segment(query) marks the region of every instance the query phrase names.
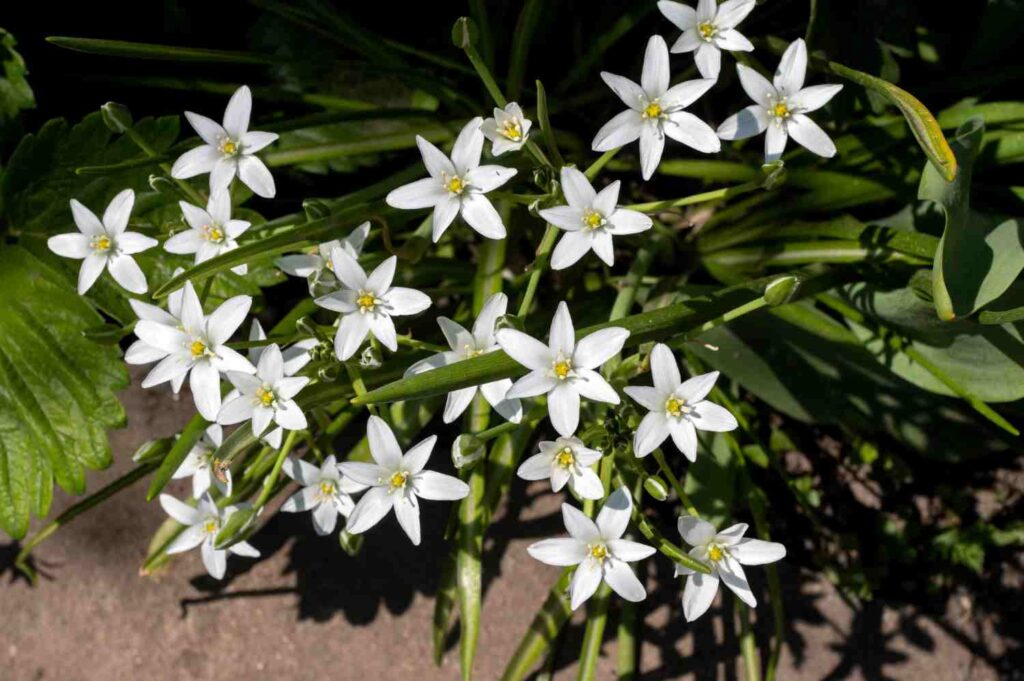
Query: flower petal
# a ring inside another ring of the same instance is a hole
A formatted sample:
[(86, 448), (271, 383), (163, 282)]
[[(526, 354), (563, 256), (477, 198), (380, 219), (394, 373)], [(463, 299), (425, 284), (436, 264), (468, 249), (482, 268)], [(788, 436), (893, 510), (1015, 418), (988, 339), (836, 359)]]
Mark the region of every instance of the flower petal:
[(482, 307), (473, 326), (472, 335), (478, 347), (483, 348), (491, 346), (495, 343), (494, 336), (497, 320), (506, 314), (507, 310), (508, 299), (505, 294), (498, 292), (489, 297)]
[(419, 505), (415, 495), (407, 494), (395, 499), (394, 506), (397, 520), (411, 541), (413, 545), (419, 545), (421, 541), (421, 531)]
[(416, 444), (408, 450), (403, 457), (402, 462), (402, 469), (409, 473), (416, 474), (423, 470), (431, 454), (437, 439), (436, 435), (431, 435)]
[(200, 512), (195, 508), (188, 505), (174, 497), (168, 494), (160, 494), (159, 499), (161, 505), (166, 513), (177, 522), (183, 525), (188, 526), (194, 525), (200, 521)]
[(692, 377), (681, 383), (678, 382), (678, 370), (676, 370), (676, 386), (664, 385), (665, 392), (671, 392), (692, 406), (704, 400), (713, 388), (719, 375), (719, 371), (714, 371)]
[(120, 235), (126, 229), (135, 200), (134, 190), (126, 189), (117, 194), (111, 201), (105, 211), (102, 220), (104, 226), (108, 234), (112, 236)]
[(391, 471), (398, 470), (402, 463), (402, 452), (394, 433), (385, 421), (379, 417), (372, 415), (368, 419), (367, 434), (371, 456), (376, 462), (385, 469)]
[(638, 211), (623, 208), (615, 209), (607, 219), (610, 224), (605, 230), (616, 236), (621, 236), (639, 233), (650, 229), (653, 225), (652, 219), (648, 216)]
[(664, 17), (680, 29), (684, 31), (695, 27), (697, 23), (696, 11), (692, 7), (670, 0), (659, 0), (658, 7)]
[(304, 486), (309, 486), (314, 485), (320, 480), (320, 471), (316, 467), (309, 463), (295, 457), (290, 456), (282, 463), (282, 469), (287, 476)]
[(148, 287), (146, 277), (134, 259), (128, 255), (119, 255), (108, 260), (107, 265), (113, 279), (121, 286), (130, 292), (138, 294), (145, 293)]
[(779, 159), (783, 154), (788, 138), (788, 134), (785, 126), (777, 124), (770, 124), (767, 128), (765, 143), (765, 155), (766, 161), (770, 162)]
[(595, 471), (590, 468), (583, 468), (578, 475), (572, 475), (570, 482), (571, 488), (580, 498), (592, 500), (597, 500), (603, 498), (605, 494), (603, 485)]
[(254, 156), (243, 155), (238, 159), (237, 164), (239, 179), (257, 195), (264, 198), (273, 198), (276, 193), (276, 186), (272, 175), (262, 160)]
[(483, 193), (489, 192), (503, 185), (517, 174), (517, 170), (513, 168), (509, 168), (497, 165), (481, 165), (472, 169), (466, 173), (464, 178), (473, 189)]
[(186, 152), (178, 157), (172, 167), (171, 176), (177, 179), (185, 179), (211, 172), (216, 164), (223, 156), (215, 146), (204, 145)]
[(755, 0), (727, 0), (718, 7), (715, 19), (715, 24), (719, 31), (723, 29), (732, 29), (744, 20), (754, 8), (756, 4)]
[(591, 233), (580, 231), (569, 231), (560, 238), (552, 253), (550, 264), (552, 269), (558, 271), (570, 267), (576, 263), (591, 250), (593, 243), (593, 237)]
[[(629, 109), (638, 112), (642, 110), (645, 105), (647, 98), (642, 87), (632, 80), (622, 76), (608, 72), (601, 72), (600, 76), (608, 86), (621, 100)], [(566, 169), (566, 167), (562, 169), (563, 174)]]
[(751, 607), (756, 607), (757, 601), (751, 590), (743, 568), (732, 556), (726, 553), (718, 565), (718, 573), (721, 580), (738, 598)]
[(699, 74), (705, 79), (717, 80), (721, 67), (721, 52), (717, 43), (704, 41), (695, 49), (695, 61)]
[(561, 169), (560, 174), (562, 190), (569, 206), (579, 209), (586, 209), (590, 207), (596, 197), (596, 192), (584, 173), (573, 167), (567, 166)]
[(587, 557), (588, 553), (586, 544), (574, 538), (559, 537), (546, 539), (536, 542), (527, 547), (527, 551), (531, 557), (543, 563), (554, 566), (570, 566), (582, 563)]
[(366, 338), (370, 327), (370, 321), (366, 315), (355, 313), (343, 316), (334, 340), (335, 352), (338, 358), (343, 361), (347, 360), (353, 356)]
[(235, 140), (239, 140), (248, 130), (252, 106), (252, 98), (250, 89), (246, 85), (242, 85), (232, 95), (225, 110), (223, 125), (226, 132)]
[(624, 392), (640, 405), (649, 410), (659, 412), (663, 410), (665, 401), (665, 393), (654, 387), (646, 386), (628, 386), (624, 388)]
[(675, 445), (686, 458), (692, 462), (696, 460), (697, 450), (697, 440), (696, 431), (693, 423), (688, 419), (684, 418), (680, 419), (672, 418), (668, 418), (669, 431)]
[(432, 303), (431, 298), (426, 294), (414, 289), (403, 287), (391, 287), (382, 298), (385, 302), (391, 316), (407, 316), (417, 314), (429, 308)]
[(789, 102), (792, 108), (798, 109), (800, 113), (808, 113), (819, 109), (829, 102), (844, 87), (840, 84), (830, 84), (807, 87), (803, 89), (791, 96)]
[(660, 162), (664, 148), (664, 134), (660, 127), (650, 123), (643, 126), (640, 136), (640, 161), (643, 179), (648, 180), (652, 177)]
[(646, 558), (658, 552), (654, 547), (641, 543), (625, 539), (615, 539), (608, 541), (608, 547), (616, 558), (621, 561), (630, 562), (638, 561)]
[(608, 327), (588, 335), (579, 341), (575, 348), (573, 355), (573, 366), (588, 369), (595, 369), (603, 364), (620, 352), (626, 340), (629, 336), (629, 331), (620, 327)]
[(442, 200), (448, 198), (449, 194), (442, 184), (435, 177), (429, 177), (400, 186), (388, 193), (385, 200), (389, 206), (401, 209), (418, 209), (432, 207)]
[(360, 534), (370, 529), (382, 520), (393, 507), (394, 499), (385, 487), (374, 487), (366, 492), (360, 499), (347, 519), (346, 530), (352, 534)]
[(786, 97), (794, 95), (800, 91), (803, 86), (807, 65), (807, 52), (806, 45), (803, 40), (798, 38), (785, 51), (773, 78), (773, 84), (782, 96)]
[(552, 457), (548, 454), (541, 452), (531, 456), (521, 463), (517, 470), (517, 476), (524, 480), (533, 481), (541, 480), (550, 478), (552, 473)]
[(753, 44), (741, 33), (734, 29), (722, 29), (716, 34), (714, 39), (715, 43), (720, 49), (730, 51), (741, 51), (746, 52), (754, 50)]
[(465, 498), (469, 493), (469, 488), (467, 484), (455, 477), (434, 471), (424, 470), (416, 475), (415, 494), (421, 498), (429, 500), (446, 501), (453, 501)]
[(646, 589), (628, 564), (620, 560), (612, 559), (607, 559), (604, 564), (604, 580), (614, 592), (624, 599), (631, 602), (638, 602), (644, 600), (646, 596)]
[(455, 390), (448, 394), (443, 414), (443, 419), (444, 423), (451, 423), (457, 419), (468, 407), (477, 393), (477, 387), (471, 385), (471, 387)]
[(243, 154), (252, 154), (262, 150), (277, 140), (280, 136), (276, 133), (257, 131), (247, 131), (240, 138), (240, 144)]
[(580, 395), (575, 387), (567, 383), (560, 383), (551, 390), (548, 397), (548, 404), (549, 416), (553, 426), (560, 435), (569, 436), (575, 432), (579, 424), (580, 408)]
[(237, 330), (243, 323), (251, 307), (253, 299), (247, 295), (240, 295), (228, 299), (209, 315), (206, 322), (208, 339), (212, 345), (219, 346), (226, 342)]
[(673, 139), (703, 153), (715, 153), (720, 151), (721, 143), (714, 130), (706, 123), (689, 112), (683, 111), (678, 111), (670, 114), (667, 120), (663, 124), (664, 133)]
[(737, 70), (740, 81), (743, 88), (752, 101), (763, 107), (767, 107), (770, 101), (778, 98), (778, 93), (775, 87), (763, 76), (752, 68), (742, 64), (737, 64)]
[(649, 38), (646, 49), (641, 79), (641, 86), (649, 99), (656, 99), (664, 95), (669, 86), (670, 77), (669, 56), (667, 45), (662, 37), (658, 35), (654, 35)]
[(572, 387), (580, 396), (592, 401), (614, 404), (620, 404), (620, 399), (618, 394), (610, 384), (596, 371), (589, 369), (577, 370), (578, 378), (573, 382)]
[(501, 217), (490, 201), (483, 194), (471, 194), (463, 198), (461, 205), (461, 215), (471, 228), (486, 238), (495, 239), (504, 239), (507, 233)]
[(645, 457), (659, 447), (670, 434), (668, 419), (663, 412), (650, 411), (642, 420), (635, 434), (633, 444), (635, 457)]
[(595, 136), (592, 142), (592, 150), (603, 152), (621, 147), (638, 139), (644, 127), (644, 121), (639, 112), (629, 109), (618, 114), (606, 123)]
[(817, 124), (804, 114), (793, 114), (787, 122), (787, 132), (797, 142), (815, 154), (829, 159), (836, 154), (836, 147), (831, 139)]
[(787, 552), (785, 546), (780, 543), (748, 538), (741, 540), (729, 548), (730, 553), (740, 563), (746, 565), (760, 565), (775, 562), (785, 557)]
[(748, 138), (764, 132), (769, 122), (767, 113), (762, 105), (754, 104), (727, 118), (718, 128), (716, 132), (719, 138), (727, 140), (739, 140)]
[(557, 384), (556, 380), (548, 374), (548, 370), (542, 371), (533, 371), (522, 377), (516, 381), (506, 394), (506, 399), (511, 399), (526, 398), (548, 393), (555, 388)]
[(706, 612), (713, 602), (718, 591), (719, 579), (717, 575), (711, 574), (693, 573), (687, 579), (682, 598), (682, 605), (685, 617), (688, 622), (694, 621)]
[(626, 487), (619, 487), (607, 499), (597, 517), (596, 524), (603, 538), (607, 541), (621, 538), (627, 527), (632, 513), (632, 502), (631, 497)]
[(695, 516), (689, 515), (682, 515), (677, 522), (677, 528), (680, 535), (687, 544), (694, 547), (702, 547), (715, 538), (716, 532), (714, 525)]
[(550, 370), (553, 359), (550, 348), (532, 337), (518, 330), (507, 328), (496, 331), (495, 335), (496, 341), (505, 352), (520, 364), (534, 371), (541, 372), (546, 372)]
[(575, 610), (593, 595), (601, 584), (603, 573), (600, 564), (592, 560), (586, 560), (575, 570), (570, 586), (571, 608)]
[(713, 432), (727, 432), (735, 429), (739, 426), (734, 416), (726, 409), (716, 404), (707, 401), (703, 401), (693, 407), (693, 411), (689, 415), (694, 425), (701, 430)]
[(50, 237), (47, 242), (48, 248), (54, 253), (62, 257), (78, 259), (84, 259), (92, 253), (92, 249), (90, 246), (90, 237), (81, 233), (68, 233)]
[(466, 124), (460, 132), (453, 146), (451, 157), (457, 174), (462, 175), (479, 165), (480, 158), (485, 140), (480, 128), (482, 121), (482, 117), (475, 117)]
[(215, 121), (205, 116), (188, 111), (185, 114), (186, 119), (203, 141), (208, 145), (215, 148), (227, 137), (227, 133), (221, 125)]

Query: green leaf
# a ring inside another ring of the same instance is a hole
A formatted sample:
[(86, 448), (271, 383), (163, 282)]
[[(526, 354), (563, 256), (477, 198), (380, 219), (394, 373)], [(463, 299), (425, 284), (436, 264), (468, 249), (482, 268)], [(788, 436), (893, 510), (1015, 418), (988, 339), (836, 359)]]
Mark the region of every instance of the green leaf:
[(22, 110), (35, 108), (35, 101), (34, 94), (26, 78), (28, 72), (23, 57), (15, 50), (16, 40), (12, 34), (0, 27), (0, 62), (3, 68), (3, 73), (0, 77), (0, 124), (6, 119), (15, 119)]
[(136, 59), (212, 63), (275, 64), (290, 61), (289, 59), (268, 55), (223, 50), (142, 43), (126, 41), (58, 36), (46, 37), (47, 42), (69, 50), (91, 54)]
[(92, 343), (82, 333), (103, 320), (67, 283), (63, 275), (18, 246), (0, 246), (0, 371), (0, 526), (15, 539), (25, 535), (30, 511), (40, 517), (48, 513), (54, 481), (72, 495), (85, 492), (85, 470), (105, 468), (112, 459), (105, 429), (124, 425), (124, 412), (114, 393), (128, 384), (128, 376), (116, 347)]
[(199, 440), (208, 424), (198, 413), (192, 418), (162, 462), (159, 468), (154, 475), (147, 492), (147, 501), (151, 501), (156, 498), (166, 485), (185, 459), (195, 443)]
[(933, 276), (933, 296), (939, 317), (948, 320), (966, 316), (999, 297), (1016, 279), (1024, 267), (1024, 250), (1020, 221), (979, 214), (970, 209), (970, 185), (973, 163), (981, 146), (986, 126), (980, 118), (971, 118), (958, 129), (952, 145), (961, 170), (952, 182), (945, 181), (932, 166), (926, 166), (922, 175), (918, 196), (923, 200), (936, 201), (945, 215), (945, 229), (934, 259)]
[(688, 466), (684, 486), (684, 490), (704, 519), (721, 529), (730, 517), (736, 488), (736, 460), (726, 438), (719, 434), (714, 434), (711, 438), (702, 438), (702, 444), (706, 445), (710, 439), (710, 451), (703, 452), (694, 463)]

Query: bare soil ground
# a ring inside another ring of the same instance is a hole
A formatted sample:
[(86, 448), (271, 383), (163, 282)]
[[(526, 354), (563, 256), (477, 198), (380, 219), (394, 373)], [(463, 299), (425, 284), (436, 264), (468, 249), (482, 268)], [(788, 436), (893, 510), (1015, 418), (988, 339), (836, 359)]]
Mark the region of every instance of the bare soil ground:
[[(123, 679), (414, 679), (424, 681), (458, 679), (457, 653), (451, 652), (440, 669), (431, 663), (431, 616), (445, 545), (441, 537), (448, 510), (445, 504), (427, 504), (422, 547), (412, 547), (391, 518), (372, 531), (360, 556), (351, 559), (338, 548), (335, 537), (317, 538), (308, 515), (277, 514), (252, 540), (262, 553), (260, 560), (230, 559), (228, 577), (219, 584), (205, 575), (197, 553), (187, 554), (157, 576), (138, 576), (149, 535), (165, 518), (160, 506), (144, 502), (144, 481), (52, 537), (37, 550), (36, 560), (44, 576), (34, 588), (10, 570), (15, 547), (0, 541), (0, 679), (80, 681)], [(928, 616), (908, 607), (848, 603), (824, 580), (787, 564), (783, 569), (789, 619), (787, 639), (778, 676), (780, 680), (897, 679), (936, 681), (994, 681), (1003, 645), (986, 624), (955, 603), (943, 617)], [(538, 536), (560, 533), (557, 496), (518, 483), (513, 490), (514, 515), (502, 512), (486, 544), (486, 589), (481, 637), (474, 679), (496, 680), (558, 572), (529, 558), (524, 547)], [(647, 585), (655, 589), (644, 605), (641, 679), (739, 679), (735, 630), (722, 626), (721, 597), (710, 614), (695, 625), (685, 624), (669, 566), (659, 562)], [(193, 413), (188, 396), (171, 406), (166, 394), (140, 390), (135, 384), (124, 396), (131, 425), (113, 435), (116, 463), (110, 470), (90, 476), (91, 490), (131, 468), (130, 452), (146, 439), (171, 433)], [(573, 679), (581, 629), (576, 625), (565, 635), (555, 679)], [(597, 678), (615, 678), (614, 610)], [(58, 493), (54, 514), (73, 502)], [(765, 607), (758, 629), (770, 627), (770, 615)], [(187, 485), (175, 484), (174, 493), (187, 494)], [(756, 590), (765, 585), (752, 569)]]

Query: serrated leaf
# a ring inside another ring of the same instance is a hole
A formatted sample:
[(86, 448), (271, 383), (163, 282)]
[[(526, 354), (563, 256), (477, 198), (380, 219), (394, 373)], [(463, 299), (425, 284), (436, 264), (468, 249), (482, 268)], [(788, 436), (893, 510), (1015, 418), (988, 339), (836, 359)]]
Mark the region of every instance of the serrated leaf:
[(85, 492), (85, 470), (105, 468), (112, 459), (105, 429), (123, 426), (125, 414), (113, 391), (127, 386), (128, 377), (117, 347), (92, 343), (82, 333), (103, 320), (67, 283), (63, 275), (18, 246), (4, 246), (0, 248), (0, 375), (0, 526), (15, 539), (25, 535), (30, 511), (41, 516), (48, 512), (54, 481), (72, 495)]

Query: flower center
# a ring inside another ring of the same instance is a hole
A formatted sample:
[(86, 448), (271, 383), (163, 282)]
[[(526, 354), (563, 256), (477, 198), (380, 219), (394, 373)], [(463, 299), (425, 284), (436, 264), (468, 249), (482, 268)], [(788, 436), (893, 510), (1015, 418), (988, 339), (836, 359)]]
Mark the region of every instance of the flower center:
[(609, 555), (606, 547), (602, 542), (597, 544), (593, 544), (588, 547), (590, 556), (596, 560), (602, 561)]
[(572, 370), (572, 364), (570, 359), (561, 359), (553, 363), (553, 372), (556, 377), (561, 380), (564, 380), (568, 377)]
[(266, 386), (262, 386), (257, 389), (255, 394), (259, 402), (265, 407), (271, 406), (275, 400), (275, 395), (272, 389)]
[(556, 456), (556, 463), (563, 468), (568, 468), (573, 465), (575, 459), (571, 447), (565, 447), (559, 451)]
[(673, 396), (665, 402), (665, 409), (668, 414), (677, 417), (683, 414), (689, 413), (690, 409), (686, 405), (686, 401)]
[(589, 230), (596, 230), (604, 224), (604, 219), (602, 215), (596, 211), (592, 210), (588, 210), (584, 213), (583, 220), (585, 228)]
[(716, 545), (712, 545), (708, 551), (708, 556), (711, 561), (716, 562), (720, 561), (724, 555), (724, 551), (720, 546)]
[(454, 176), (446, 182), (445, 186), (448, 191), (453, 194), (458, 195), (462, 193), (465, 187), (464, 182), (458, 176)]
[(224, 232), (218, 225), (204, 225), (202, 229), (202, 236), (206, 241), (214, 243), (222, 243), (224, 240)]
[(374, 310), (377, 300), (374, 294), (369, 291), (360, 291), (355, 303), (357, 304), (361, 313), (371, 312)]
[(105, 252), (109, 251), (112, 245), (110, 238), (105, 235), (101, 235), (92, 238), (90, 242), (90, 247), (97, 252)]
[(218, 524), (216, 520), (212, 518), (206, 520), (203, 524), (203, 529), (206, 534), (215, 534), (218, 528)]
[(713, 23), (709, 21), (706, 21), (699, 24), (697, 28), (701, 38), (708, 42), (715, 34), (717, 29)]
[(207, 352), (207, 347), (203, 341), (196, 339), (190, 344), (189, 348), (192, 358), (198, 358), (204, 356)]
[(408, 474), (402, 471), (396, 471), (390, 477), (389, 481), (392, 491), (400, 488), (404, 488), (407, 482)]
[(226, 139), (221, 142), (220, 146), (220, 150), (223, 154), (228, 155), (233, 155), (237, 153), (238, 147), (236, 143), (230, 139)]
[(643, 117), (648, 119), (659, 118), (662, 114), (662, 107), (658, 101), (650, 101), (644, 109), (643, 113)]
[(463, 346), (463, 354), (468, 358), (472, 358), (477, 357), (485, 353), (485, 348), (477, 348), (473, 345), (468, 343)]
[(521, 140), (522, 136), (521, 128), (518, 122), (514, 120), (509, 120), (505, 122), (501, 131), (503, 136), (513, 141), (517, 141)]
[(787, 118), (791, 113), (785, 101), (782, 100), (775, 103), (770, 110), (770, 113), (777, 118)]
[(320, 492), (323, 497), (330, 497), (334, 495), (335, 489), (335, 484), (330, 481), (321, 481), (319, 488)]

